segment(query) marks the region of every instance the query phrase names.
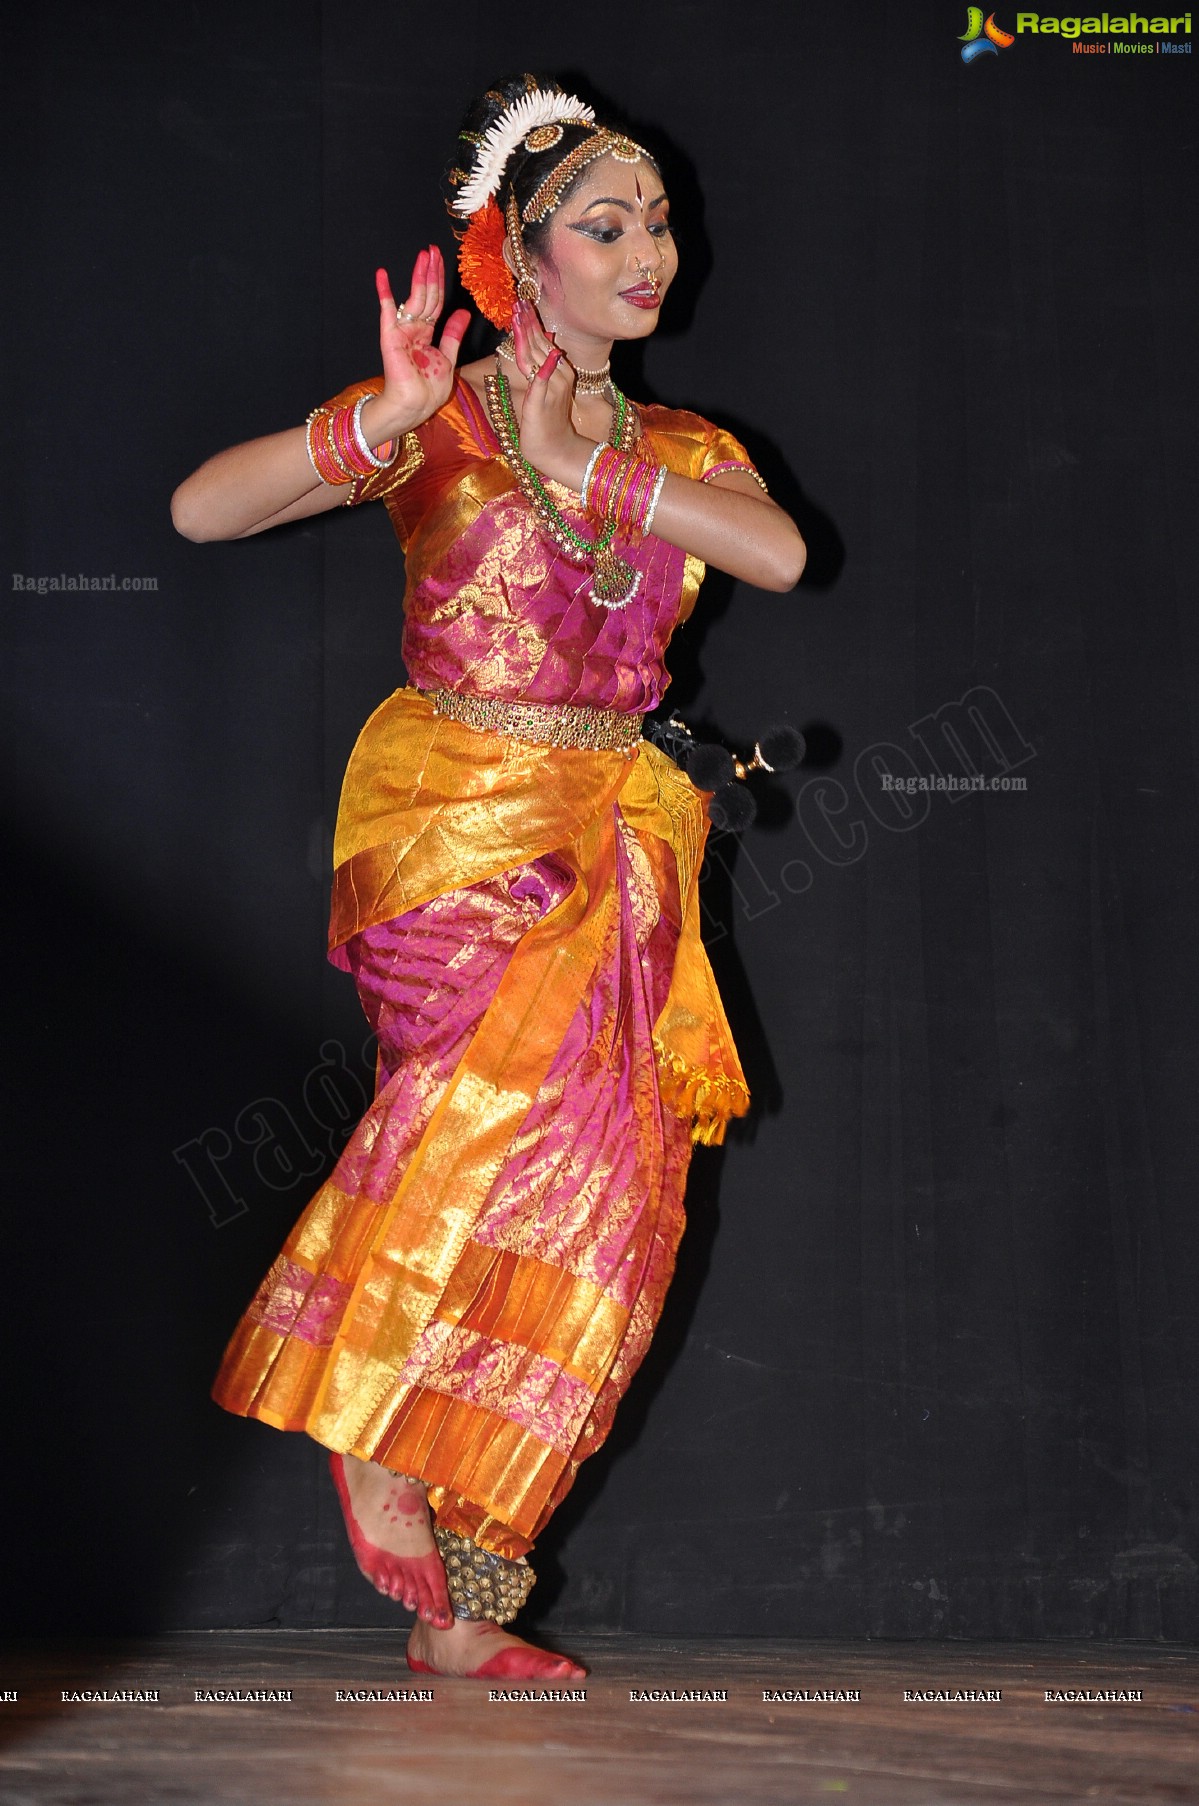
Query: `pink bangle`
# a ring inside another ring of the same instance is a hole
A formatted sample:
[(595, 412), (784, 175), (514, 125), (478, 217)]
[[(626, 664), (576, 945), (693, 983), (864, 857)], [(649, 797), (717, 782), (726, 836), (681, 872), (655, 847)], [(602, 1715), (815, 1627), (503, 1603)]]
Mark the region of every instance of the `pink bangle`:
[(625, 493), (625, 504), (622, 511), (621, 524), (625, 531), (642, 532), (655, 476), (655, 467), (638, 461), (638, 466)]
[(608, 501), (613, 484), (623, 466), (623, 455), (608, 446), (604, 446), (594, 468), (589, 494), (589, 509), (601, 518), (608, 518)]
[(344, 406), (333, 411), (330, 417), (330, 431), (337, 456), (348, 471), (355, 475), (366, 475), (374, 466), (363, 457), (357, 445), (353, 430), (353, 406)]
[(324, 484), (330, 486), (340, 486), (350, 481), (352, 473), (347, 470), (338, 457), (329, 436), (330, 416), (327, 409), (317, 407), (308, 417), (306, 424), (306, 445), (309, 459), (318, 478)]
[(652, 465), (633, 455), (620, 453), (610, 446), (601, 446), (589, 460), (582, 491), (585, 505), (594, 516), (613, 522), (624, 536), (644, 534), (655, 508), (666, 472), (665, 467)]

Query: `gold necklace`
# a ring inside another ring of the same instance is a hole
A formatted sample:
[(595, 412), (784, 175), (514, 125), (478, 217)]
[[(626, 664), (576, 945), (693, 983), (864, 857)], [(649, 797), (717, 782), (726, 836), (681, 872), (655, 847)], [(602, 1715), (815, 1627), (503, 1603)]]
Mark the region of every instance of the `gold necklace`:
[[(575, 530), (558, 509), (538, 473), (520, 452), (519, 430), (506, 377), (499, 371), (483, 378), (488, 414), (503, 457), (545, 532), (572, 562), (593, 568), (593, 580), (590, 594), (593, 600), (610, 609), (624, 607), (637, 592), (642, 574), (611, 549), (616, 524), (610, 521), (596, 538), (589, 540)], [(621, 452), (629, 452), (636, 437), (637, 427), (634, 409), (618, 390), (609, 442)]]
[(575, 394), (580, 395), (608, 395), (613, 388), (610, 372), (610, 359), (600, 370), (587, 370), (575, 365)]
[[(575, 375), (575, 396), (592, 395), (604, 396), (614, 407), (617, 392), (611, 377), (610, 358), (599, 370), (589, 370), (572, 365)], [(496, 348), (496, 355), (516, 364), (513, 336), (509, 334), (502, 338)]]

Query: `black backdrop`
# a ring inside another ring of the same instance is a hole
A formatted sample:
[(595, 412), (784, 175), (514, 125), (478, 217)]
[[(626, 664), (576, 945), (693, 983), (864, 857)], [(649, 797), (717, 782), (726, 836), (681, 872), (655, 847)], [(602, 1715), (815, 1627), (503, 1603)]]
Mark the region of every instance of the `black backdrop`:
[[(722, 1150), (697, 1152), (682, 1262), (659, 1339), (613, 1433), (540, 1545), (537, 1603), (548, 1624), (685, 1632), (900, 1636), (1192, 1636), (1196, 1622), (1196, 921), (1194, 474), (1194, 59), (1084, 56), (1045, 36), (963, 65), (964, 9), (676, 0), (646, 6), (229, 4), (92, 6), (69, 1), (9, 24), (9, 105), (19, 151), (7, 284), (13, 573), (153, 579), (155, 589), (9, 591), (3, 727), (13, 806), (6, 991), (16, 1006), (4, 1309), (18, 1351), (6, 1366), (7, 1434), (24, 1517), (10, 1623), (33, 1629), (389, 1623), (353, 1566), (318, 1446), (221, 1413), (207, 1389), (231, 1326), (362, 1105), (369, 1055), (351, 984), (323, 963), (330, 837), (343, 762), (366, 714), (398, 683), (401, 565), (382, 509), (347, 513), (236, 545), (192, 547), (171, 532), (169, 491), (210, 450), (287, 424), (377, 362), (372, 271), (449, 235), (436, 188), (464, 99), (511, 67), (574, 74), (666, 134), (685, 271), (670, 322), (623, 378), (633, 393), (691, 406), (740, 432), (811, 543), (808, 575), (781, 598), (711, 578), (672, 651), (673, 705), (740, 747), (773, 718), (806, 728), (810, 761), (775, 784), (743, 840), (715, 839), (705, 878), (706, 932), (758, 1105)], [(1012, 779), (988, 794), (886, 792), (885, 771)]]

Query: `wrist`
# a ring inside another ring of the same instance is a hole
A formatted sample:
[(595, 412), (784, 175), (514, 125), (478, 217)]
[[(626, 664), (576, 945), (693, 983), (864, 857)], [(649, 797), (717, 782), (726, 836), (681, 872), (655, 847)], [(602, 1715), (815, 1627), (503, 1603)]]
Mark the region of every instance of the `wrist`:
[(541, 474), (562, 485), (579, 493), (589, 461), (596, 447), (594, 442), (576, 433), (561, 448), (557, 448), (541, 468)]
[(364, 402), (359, 417), (360, 426), (367, 442), (373, 450), (388, 441), (399, 438), (419, 425), (424, 417), (410, 409), (400, 409), (384, 395), (379, 394)]

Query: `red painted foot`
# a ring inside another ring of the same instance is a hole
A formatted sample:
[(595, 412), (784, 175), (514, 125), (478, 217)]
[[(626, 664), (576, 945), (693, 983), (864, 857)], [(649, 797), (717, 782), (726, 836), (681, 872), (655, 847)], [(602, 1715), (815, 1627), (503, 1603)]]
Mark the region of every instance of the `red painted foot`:
[(436, 1550), (423, 1556), (403, 1556), (381, 1549), (365, 1536), (354, 1515), (344, 1468), (344, 1457), (333, 1450), (329, 1456), (330, 1469), (342, 1509), (351, 1546), (360, 1570), (377, 1590), (403, 1604), (429, 1622), (448, 1629), (453, 1621), (442, 1560)]
[[(490, 1678), (510, 1680), (568, 1680), (584, 1678), (587, 1671), (560, 1654), (528, 1647), (508, 1646), (462, 1677), (447, 1678)], [(415, 1672), (438, 1675), (444, 1672), (408, 1654), (408, 1667)]]

